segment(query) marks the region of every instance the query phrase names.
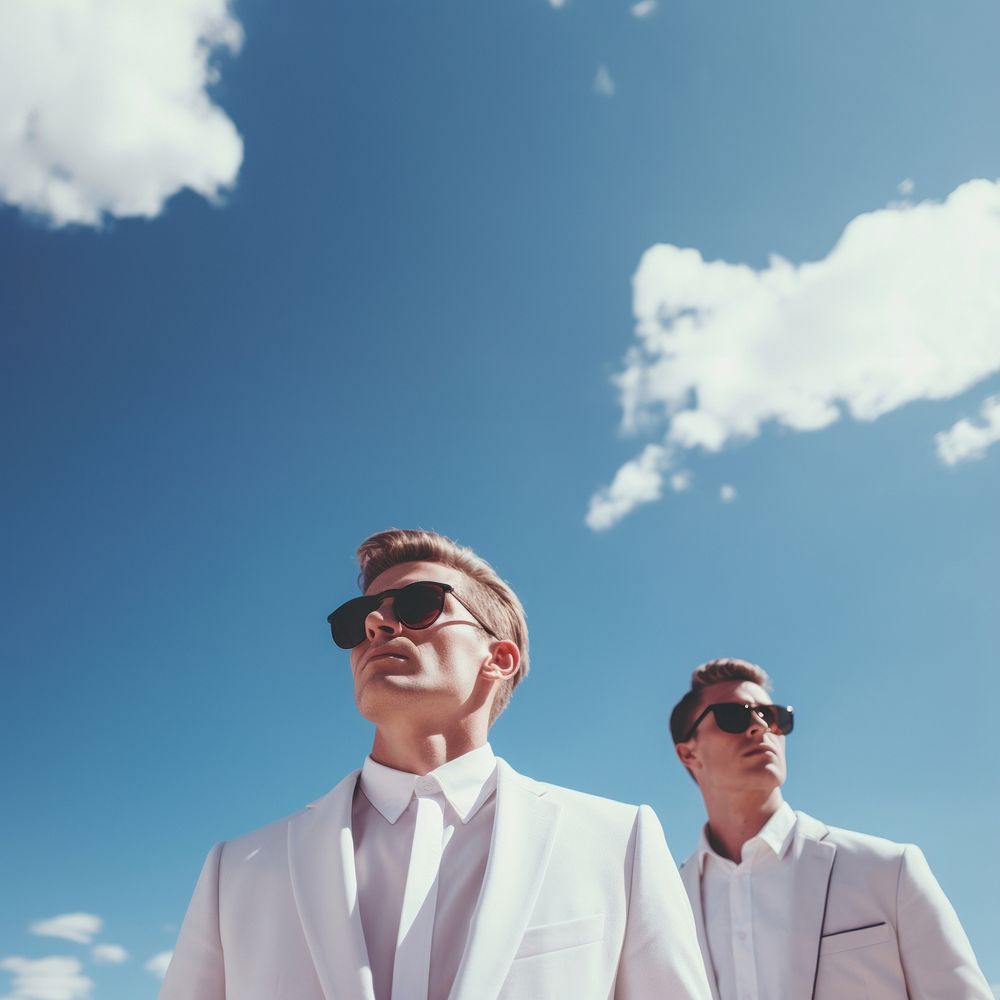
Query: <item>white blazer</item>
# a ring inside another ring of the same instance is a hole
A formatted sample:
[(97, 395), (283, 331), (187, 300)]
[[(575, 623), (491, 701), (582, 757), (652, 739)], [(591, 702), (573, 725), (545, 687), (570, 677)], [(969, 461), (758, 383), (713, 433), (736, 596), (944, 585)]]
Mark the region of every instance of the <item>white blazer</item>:
[[(788, 984), (787, 997), (801, 1000), (994, 1000), (955, 912), (917, 847), (828, 826), (798, 811), (792, 846), (783, 862), (795, 864), (796, 893), (784, 924), (769, 931), (786, 937), (784, 982)], [(720, 998), (705, 932), (697, 853), (686, 861), (680, 873), (692, 906), (714, 999)]]
[[(629, 806), (529, 780), (498, 759), (497, 802), (492, 841), (484, 881), (465, 941), (454, 942), (463, 953), (449, 1000), (710, 1000), (691, 910), (656, 816), (647, 806)], [(193, 896), (160, 995), (160, 1000), (374, 1000), (372, 981), (359, 912), (352, 832), (352, 801), (359, 772), (354, 772), (313, 806), (248, 835), (216, 846), (209, 854)]]

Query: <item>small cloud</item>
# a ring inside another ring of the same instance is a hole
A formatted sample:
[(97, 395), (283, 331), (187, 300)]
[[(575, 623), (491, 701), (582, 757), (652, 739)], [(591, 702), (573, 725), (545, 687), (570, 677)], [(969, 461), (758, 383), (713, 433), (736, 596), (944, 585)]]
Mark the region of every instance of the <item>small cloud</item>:
[(101, 931), (103, 924), (102, 918), (95, 915), (83, 912), (77, 912), (57, 916), (49, 919), (36, 922), (30, 925), (29, 930), (36, 935), (60, 938), (82, 944), (90, 944), (94, 936)]
[(609, 72), (608, 68), (604, 65), (600, 65), (597, 70), (592, 86), (594, 92), (602, 96), (609, 97), (613, 96), (615, 92), (615, 84)]
[(683, 492), (689, 489), (691, 485), (692, 477), (690, 472), (686, 470), (682, 470), (672, 475), (669, 480), (671, 489), (676, 492)]
[(565, 7), (567, 3), (567, 0), (548, 0), (550, 6), (555, 9), (559, 9)]
[(91, 953), (94, 961), (100, 964), (121, 964), (127, 961), (128, 957), (128, 953), (122, 946), (114, 944), (105, 944), (101, 943), (94, 946)]
[(146, 971), (150, 972), (158, 978), (163, 979), (170, 964), (173, 952), (167, 951), (156, 954), (148, 960), (144, 967)]
[(639, 457), (624, 464), (617, 472), (610, 486), (601, 489), (592, 497), (585, 521), (591, 529), (597, 531), (608, 529), (637, 506), (660, 499), (663, 471), (668, 461), (668, 454), (662, 446), (648, 445)]
[(915, 186), (914, 182), (911, 178), (907, 178), (899, 183), (897, 190), (902, 196), (906, 197), (913, 193)]
[(11, 957), (0, 960), (0, 968), (11, 973), (13, 977), (12, 991), (4, 1000), (87, 1000), (94, 985), (92, 981), (83, 975), (81, 963), (75, 958), (64, 956), (53, 956), (34, 960), (17, 957)]
[(954, 465), (961, 462), (982, 459), (989, 447), (1000, 440), (1000, 396), (991, 396), (984, 401), (980, 409), (979, 417), (983, 424), (978, 425), (965, 418), (958, 421), (948, 430), (938, 433), (935, 437), (938, 458), (947, 465)]
[(655, 11), (658, 5), (657, 0), (638, 0), (638, 2), (632, 4), (630, 8), (631, 14), (637, 18), (643, 18), (647, 17)]
[(720, 499), (725, 503), (732, 503), (736, 498), (737, 494), (735, 488), (729, 484), (723, 484), (720, 489)]

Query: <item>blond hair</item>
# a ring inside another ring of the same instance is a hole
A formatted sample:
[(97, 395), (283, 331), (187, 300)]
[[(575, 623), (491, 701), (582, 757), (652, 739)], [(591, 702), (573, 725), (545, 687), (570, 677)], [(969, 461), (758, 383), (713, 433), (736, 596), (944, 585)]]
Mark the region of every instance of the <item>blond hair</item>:
[(520, 661), (517, 673), (499, 684), (491, 708), (490, 721), (491, 725), (508, 704), (514, 688), (529, 670), (528, 631), (524, 609), (514, 591), (496, 572), (490, 564), (471, 549), (433, 531), (400, 529), (393, 528), (368, 537), (358, 546), (357, 557), (360, 570), (359, 583), (363, 591), (381, 574), (391, 567), (402, 563), (423, 561), (439, 563), (457, 569), (469, 579), (471, 586), (469, 593), (462, 592), (462, 601), (468, 600), (475, 612), (498, 637), (512, 641), (519, 649)]

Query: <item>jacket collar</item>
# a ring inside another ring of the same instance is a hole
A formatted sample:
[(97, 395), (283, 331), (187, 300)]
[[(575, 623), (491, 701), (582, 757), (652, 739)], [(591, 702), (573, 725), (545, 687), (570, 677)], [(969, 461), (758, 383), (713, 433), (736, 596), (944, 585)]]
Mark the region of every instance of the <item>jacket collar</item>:
[(360, 772), (354, 771), (324, 797), (293, 818), (288, 825), (288, 858), (292, 890), (305, 938), (326, 1000), (374, 1000), (373, 981), (360, 917), (353, 841), (351, 831), (353, 797)]
[[(827, 839), (828, 829), (823, 823), (802, 812), (796, 812), (790, 843), (784, 846), (786, 861), (797, 864), (796, 888), (789, 915), (789, 927), (793, 929), (794, 945), (789, 950), (789, 996), (814, 997), (820, 943), (825, 916), (831, 875), (836, 853), (836, 846)], [(719, 1000), (718, 986), (706, 935), (701, 888), (701, 852), (697, 849), (682, 866), (681, 875), (694, 915), (698, 937), (714, 1000)]]
[(520, 775), (502, 760), (498, 758), (496, 812), (490, 850), (482, 888), (471, 921), (464, 953), (448, 1000), (477, 1000), (498, 995), (507, 976), (539, 894), (555, 839), (561, 807), (547, 795), (547, 787)]
[(796, 947), (792, 948), (789, 957), (789, 969), (790, 995), (814, 997), (817, 976), (819, 953), (829, 894), (830, 881), (836, 854), (836, 847), (827, 837), (829, 830), (823, 823), (799, 811), (791, 848), (792, 859), (796, 865), (796, 890), (792, 903), (789, 926), (795, 929)]
[[(520, 775), (500, 758), (496, 759), (496, 814), (484, 880), (470, 924), (469, 938), (448, 1000), (478, 1000), (499, 994), (537, 899), (552, 850), (561, 807), (547, 795), (547, 787)], [(354, 771), (329, 793), (288, 822), (288, 853), (292, 890), (304, 933), (326, 1000), (374, 1000), (371, 971), (359, 912), (353, 838), (351, 833), (352, 805), (360, 771)]]

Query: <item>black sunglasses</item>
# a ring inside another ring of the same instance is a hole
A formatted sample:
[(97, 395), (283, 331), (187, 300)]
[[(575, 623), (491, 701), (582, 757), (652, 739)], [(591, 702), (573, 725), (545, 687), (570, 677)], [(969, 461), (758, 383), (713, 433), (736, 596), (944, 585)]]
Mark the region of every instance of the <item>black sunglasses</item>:
[(393, 612), (397, 620), (407, 628), (418, 630), (429, 628), (443, 612), (447, 594), (451, 594), (487, 633), (495, 639), (499, 638), (459, 596), (451, 585), (428, 581), (418, 581), (399, 588), (390, 589), (377, 594), (358, 597), (344, 603), (327, 617), (334, 642), (343, 649), (351, 649), (363, 642), (366, 637), (365, 618), (388, 598), (393, 598)]
[(722, 731), (732, 734), (744, 733), (755, 719), (761, 721), (770, 729), (775, 729), (783, 735), (787, 735), (794, 729), (793, 707), (770, 704), (758, 704), (727, 702), (709, 705), (696, 719), (681, 743), (691, 739), (700, 724), (711, 712), (714, 716), (716, 724)]

